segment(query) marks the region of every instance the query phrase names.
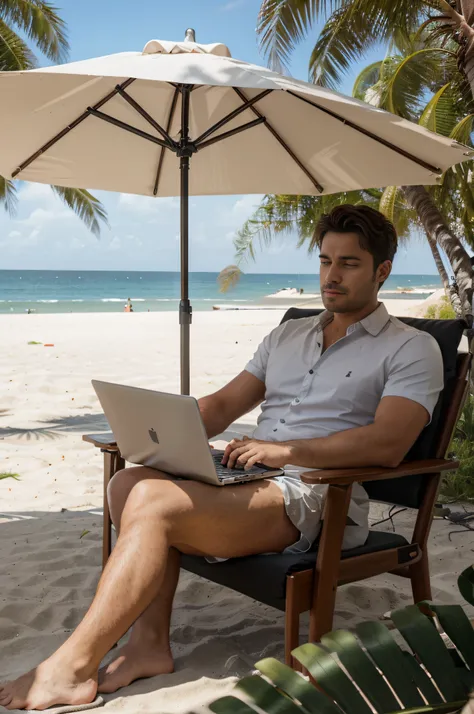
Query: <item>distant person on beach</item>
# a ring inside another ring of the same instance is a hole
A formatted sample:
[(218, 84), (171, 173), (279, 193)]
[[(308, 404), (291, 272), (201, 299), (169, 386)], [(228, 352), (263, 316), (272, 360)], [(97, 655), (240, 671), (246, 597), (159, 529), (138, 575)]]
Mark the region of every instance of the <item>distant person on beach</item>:
[[(174, 672), (169, 630), (173, 600), (178, 581), (181, 553), (207, 557), (210, 561), (267, 553), (301, 554), (310, 550), (319, 536), (327, 486), (304, 484), (300, 474), (308, 470), (398, 466), (429, 422), (443, 386), (443, 361), (436, 339), (390, 316), (377, 294), (390, 274), (397, 247), (396, 229), (384, 215), (367, 206), (342, 205), (322, 217), (315, 229), (319, 249), (321, 292), (325, 311), (317, 316), (286, 321), (267, 335), (243, 370), (223, 388), (197, 401), (209, 440), (260, 404), (261, 409), (253, 435), (230, 441), (221, 460), (229, 467), (249, 468), (257, 462), (285, 470), (282, 476), (220, 488), (190, 479), (176, 480), (169, 474), (139, 465), (116, 472), (107, 489), (111, 515), (118, 537), (92, 603), (82, 622), (54, 654), (31, 672), (12, 682), (0, 684), (0, 707), (42, 709), (58, 705), (79, 705), (93, 702), (98, 692), (111, 693), (137, 679)], [(361, 484), (353, 485), (342, 546), (343, 550), (363, 546), (368, 536), (369, 500)], [(99, 672), (101, 661), (133, 625), (129, 640)]]
[(131, 298), (127, 298), (127, 302), (124, 307), (124, 312), (129, 312), (127, 313), (133, 312), (133, 307), (131, 302)]
[(304, 292), (304, 289), (302, 288), (301, 289), (300, 287), (299, 292), (301, 296)]

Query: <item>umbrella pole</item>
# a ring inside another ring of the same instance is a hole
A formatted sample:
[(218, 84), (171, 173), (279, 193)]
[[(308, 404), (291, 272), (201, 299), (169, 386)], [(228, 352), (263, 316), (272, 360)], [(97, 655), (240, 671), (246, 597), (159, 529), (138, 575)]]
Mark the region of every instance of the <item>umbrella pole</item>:
[(189, 110), (191, 86), (183, 84), (180, 88), (182, 97), (181, 126), (181, 138), (179, 144), (178, 155), (180, 159), (180, 240), (181, 274), (181, 296), (179, 310), (181, 360), (181, 394), (189, 395), (190, 391), (190, 327), (192, 320), (192, 309), (189, 299), (189, 180), (190, 158), (193, 152), (189, 140)]

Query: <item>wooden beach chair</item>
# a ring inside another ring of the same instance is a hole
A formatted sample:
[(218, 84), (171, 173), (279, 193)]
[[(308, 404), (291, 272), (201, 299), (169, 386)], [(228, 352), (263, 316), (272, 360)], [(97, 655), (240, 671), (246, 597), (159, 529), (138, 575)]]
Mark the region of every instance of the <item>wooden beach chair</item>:
[[(308, 484), (326, 484), (328, 488), (324, 518), (320, 537), (310, 552), (297, 555), (289, 554), (260, 555), (228, 560), (222, 563), (210, 564), (202, 557), (184, 555), (181, 562), (184, 569), (285, 612), (285, 661), (294, 666), (290, 652), (299, 645), (299, 620), (302, 613), (310, 611), (309, 641), (317, 641), (332, 628), (336, 591), (338, 586), (386, 573), (392, 573), (410, 580), (415, 603), (431, 597), (427, 543), (442, 472), (457, 470), (459, 463), (445, 459), (454, 429), (468, 391), (468, 378), (471, 355), (457, 352), (466, 324), (461, 320), (433, 320), (402, 317), (404, 323), (428, 332), (437, 340), (443, 356), (445, 385), (434, 412), (431, 424), (424, 430), (402, 464), (396, 468), (363, 468), (322, 470), (304, 473), (301, 478)], [(372, 500), (418, 510), (411, 543), (398, 533), (371, 530), (366, 544), (353, 550), (340, 551), (353, 482), (362, 482)], [(111, 547), (111, 524), (107, 501), (107, 486), (116, 471), (124, 467), (124, 462), (111, 435), (87, 435), (82, 438), (100, 448), (104, 454), (104, 518), (103, 565), (107, 562)], [(292, 308), (285, 315), (282, 321), (316, 315), (322, 311)]]

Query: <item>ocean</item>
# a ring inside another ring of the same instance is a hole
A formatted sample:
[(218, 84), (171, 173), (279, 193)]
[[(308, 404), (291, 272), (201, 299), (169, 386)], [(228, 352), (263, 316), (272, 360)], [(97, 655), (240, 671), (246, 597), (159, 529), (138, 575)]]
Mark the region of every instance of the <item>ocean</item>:
[[(131, 298), (134, 311), (170, 311), (178, 309), (180, 290), (180, 274), (176, 272), (70, 271), (0, 270), (0, 313), (24, 313), (29, 310), (36, 313), (117, 312), (123, 311), (127, 298)], [(239, 306), (273, 304), (268, 296), (284, 288), (303, 289), (308, 298), (319, 292), (319, 276), (308, 274), (243, 274), (238, 285), (225, 294), (219, 292), (217, 273), (195, 272), (189, 276), (189, 292), (194, 311), (212, 310), (213, 305)], [(438, 275), (391, 275), (380, 292), (381, 299), (402, 298), (423, 299), (442, 286)]]

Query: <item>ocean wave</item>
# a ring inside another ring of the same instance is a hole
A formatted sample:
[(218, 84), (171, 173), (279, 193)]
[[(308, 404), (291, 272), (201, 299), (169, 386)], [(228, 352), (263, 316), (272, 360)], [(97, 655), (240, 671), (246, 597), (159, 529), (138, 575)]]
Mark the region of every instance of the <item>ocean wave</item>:
[(56, 299), (39, 299), (41, 300), (37, 300), (34, 302), (41, 303), (57, 303), (60, 301)]
[(127, 300), (126, 298), (106, 298), (99, 300), (102, 302), (106, 302), (104, 303), (111, 302), (123, 302)]
[(438, 287), (434, 288), (416, 288), (398, 287), (394, 289), (381, 290), (379, 294), (385, 294), (406, 295), (404, 294), (413, 295), (428, 295), (434, 293), (441, 288)]

